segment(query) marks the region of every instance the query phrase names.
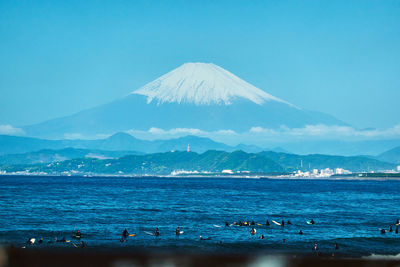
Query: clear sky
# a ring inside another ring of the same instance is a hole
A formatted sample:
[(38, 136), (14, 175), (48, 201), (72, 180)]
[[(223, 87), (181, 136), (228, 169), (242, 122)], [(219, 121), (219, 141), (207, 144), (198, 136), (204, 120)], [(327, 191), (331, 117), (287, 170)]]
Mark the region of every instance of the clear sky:
[(357, 127), (372, 127), (385, 128), (400, 124), (400, 1), (381, 0), (373, 1), (253, 1), (140, 1), (11, 1), (1, 0), (0, 8), (0, 125), (8, 124), (18, 126), (40, 122), (47, 119), (63, 116), (119, 98), (186, 62), (213, 62), (269, 93), (303, 108), (329, 113)]

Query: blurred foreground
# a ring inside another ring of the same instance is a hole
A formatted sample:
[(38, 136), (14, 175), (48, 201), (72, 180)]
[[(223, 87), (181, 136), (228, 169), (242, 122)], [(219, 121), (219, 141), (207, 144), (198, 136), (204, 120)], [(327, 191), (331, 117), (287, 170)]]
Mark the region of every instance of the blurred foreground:
[(11, 266), (9, 267), (20, 266), (93, 266), (131, 267), (138, 266), (151, 266), (158, 267), (167, 266), (171, 267), (190, 266), (243, 266), (260, 267), (269, 266), (274, 267), (297, 266), (369, 266), (400, 266), (400, 262), (399, 258), (361, 258), (357, 259), (339, 258), (333, 258), (321, 256), (287, 256), (252, 254), (186, 254), (182, 254), (174, 252), (170, 253), (165, 251), (156, 251), (152, 253), (142, 251), (134, 252), (105, 251), (83, 250), (79, 251), (67, 250), (32, 250), (11, 248), (7, 249), (0, 249), (0, 267)]

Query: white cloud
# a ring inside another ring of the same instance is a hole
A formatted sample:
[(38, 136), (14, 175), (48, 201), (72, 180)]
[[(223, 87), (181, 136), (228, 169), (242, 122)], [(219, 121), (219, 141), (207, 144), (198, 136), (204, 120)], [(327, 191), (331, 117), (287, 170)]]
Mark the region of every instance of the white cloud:
[(193, 135), (211, 138), (217, 141), (233, 145), (238, 143), (253, 144), (268, 144), (272, 142), (289, 142), (294, 141), (324, 139), (335, 140), (356, 140), (379, 139), (400, 139), (400, 124), (387, 129), (371, 129), (361, 130), (346, 126), (331, 126), (319, 124), (320, 125), (308, 125), (298, 128), (290, 128), (283, 126), (276, 129), (268, 128), (264, 128), (257, 126), (252, 127), (248, 131), (239, 133), (229, 129), (225, 130), (211, 131), (204, 131), (199, 129), (189, 128), (178, 128), (166, 130), (153, 127), (146, 131), (142, 130), (129, 130), (128, 133), (138, 138), (150, 140), (176, 138), (188, 135)]
[(24, 133), (24, 131), (22, 129), (13, 127), (12, 125), (0, 125), (0, 134), (9, 135), (23, 135)]

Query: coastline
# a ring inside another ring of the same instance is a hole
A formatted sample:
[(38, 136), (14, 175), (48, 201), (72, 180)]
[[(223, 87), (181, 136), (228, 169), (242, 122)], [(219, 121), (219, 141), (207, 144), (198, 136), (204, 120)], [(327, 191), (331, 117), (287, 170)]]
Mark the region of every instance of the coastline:
[(367, 181), (400, 181), (400, 177), (392, 177), (378, 176), (374, 177), (347, 176), (323, 177), (299, 177), (291, 176), (269, 175), (217, 175), (219, 174), (207, 175), (196, 174), (190, 175), (173, 175), (167, 174), (163, 175), (155, 174), (91, 174), (72, 174), (68, 175), (64, 174), (46, 174), (24, 173), (8, 173), (6, 174), (0, 174), (0, 177), (11, 177), (15, 176), (34, 177), (71, 177), (94, 178), (141, 178), (139, 179), (148, 178), (163, 178), (202, 179), (208, 178), (213, 179), (248, 179), (252, 180), (256, 179), (283, 180), (310, 180), (314, 181), (319, 180), (327, 180), (332, 181), (336, 180)]

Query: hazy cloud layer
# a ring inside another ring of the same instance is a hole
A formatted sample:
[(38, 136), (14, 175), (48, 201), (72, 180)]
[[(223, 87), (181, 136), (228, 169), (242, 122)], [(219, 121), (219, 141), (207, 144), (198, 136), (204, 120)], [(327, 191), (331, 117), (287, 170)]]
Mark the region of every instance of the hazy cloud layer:
[(24, 131), (22, 129), (13, 127), (12, 125), (0, 125), (0, 134), (7, 135), (23, 135), (24, 133)]
[(322, 140), (326, 139), (333, 140), (337, 139), (344, 140), (360, 140), (383, 139), (400, 139), (400, 124), (387, 129), (367, 129), (361, 130), (346, 126), (309, 125), (301, 128), (290, 128), (283, 126), (277, 129), (273, 129), (258, 127), (253, 127), (245, 132), (239, 133), (229, 129), (209, 132), (198, 129), (188, 128), (178, 128), (166, 130), (158, 128), (151, 128), (147, 131), (135, 130), (133, 129), (126, 132), (138, 138), (151, 140), (158, 139), (164, 139), (175, 138), (190, 135), (194, 135), (204, 137), (208, 137), (218, 141), (230, 144), (246, 143), (247, 144), (256, 144), (274, 142), (281, 142), (305, 140), (313, 140), (317, 139)]

